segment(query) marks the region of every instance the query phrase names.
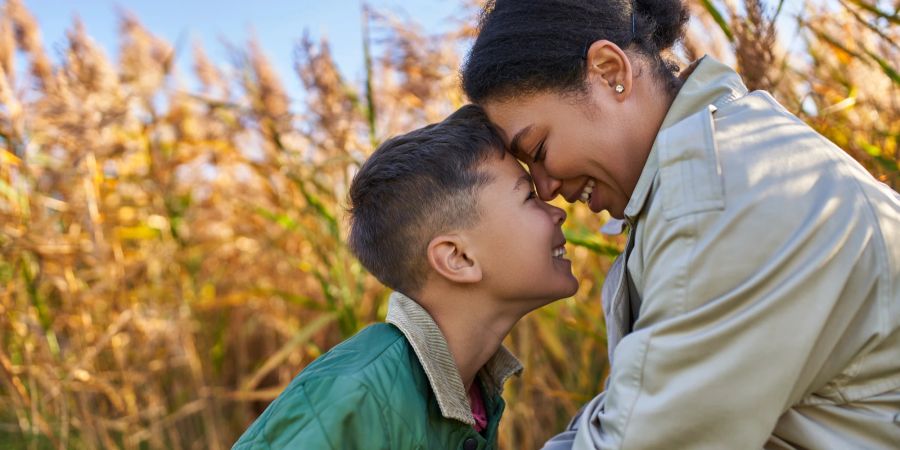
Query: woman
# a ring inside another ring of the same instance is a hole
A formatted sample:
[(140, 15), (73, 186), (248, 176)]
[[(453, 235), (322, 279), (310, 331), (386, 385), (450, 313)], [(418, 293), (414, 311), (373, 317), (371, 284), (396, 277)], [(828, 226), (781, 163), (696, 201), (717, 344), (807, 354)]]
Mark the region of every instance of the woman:
[(612, 368), (605, 392), (588, 404), (567, 431), (550, 442), (547, 447), (608, 448), (895, 448), (900, 436), (900, 196), (871, 177), (859, 164), (780, 106), (767, 92), (748, 92), (735, 71), (706, 56), (677, 76), (660, 54), (680, 38), (689, 13), (679, 0), (559, 0), (498, 0), (487, 5), (478, 36), (462, 71), (464, 90), (502, 130), (511, 152), (528, 165), (540, 196), (547, 201), (561, 194), (568, 202), (583, 201), (596, 213), (606, 210), (630, 232), (626, 250), (613, 265), (602, 290)]

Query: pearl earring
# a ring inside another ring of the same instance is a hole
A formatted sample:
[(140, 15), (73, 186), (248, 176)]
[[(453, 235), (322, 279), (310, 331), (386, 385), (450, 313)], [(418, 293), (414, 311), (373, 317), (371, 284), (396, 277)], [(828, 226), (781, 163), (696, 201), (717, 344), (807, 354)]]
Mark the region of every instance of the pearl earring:
[(622, 84), (616, 84), (615, 88), (616, 93), (620, 94), (624, 92), (625, 88)]

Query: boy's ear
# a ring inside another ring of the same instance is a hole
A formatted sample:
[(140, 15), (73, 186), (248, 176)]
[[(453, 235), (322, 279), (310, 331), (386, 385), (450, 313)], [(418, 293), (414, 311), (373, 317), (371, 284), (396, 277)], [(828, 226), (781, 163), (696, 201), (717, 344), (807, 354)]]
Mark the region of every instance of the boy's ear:
[(449, 281), (457, 283), (475, 283), (481, 281), (482, 273), (479, 263), (467, 253), (464, 239), (460, 236), (455, 234), (448, 234), (435, 237), (429, 243), (427, 250), (428, 261), (434, 271)]

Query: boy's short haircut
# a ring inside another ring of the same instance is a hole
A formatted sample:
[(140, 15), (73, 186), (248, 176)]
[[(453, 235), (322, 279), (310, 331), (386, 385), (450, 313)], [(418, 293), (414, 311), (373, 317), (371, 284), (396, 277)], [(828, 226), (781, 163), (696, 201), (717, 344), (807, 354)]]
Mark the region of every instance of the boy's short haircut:
[(349, 247), (363, 265), (384, 285), (410, 296), (416, 296), (428, 277), (427, 246), (432, 238), (442, 233), (475, 225), (480, 216), (477, 202), (479, 190), (492, 179), (488, 174), (479, 168), (479, 164), (493, 157), (504, 158), (505, 151), (502, 139), (481, 108), (475, 105), (466, 105), (438, 123), (392, 138), (380, 145), (363, 165), (355, 176), (350, 187), (350, 224)]

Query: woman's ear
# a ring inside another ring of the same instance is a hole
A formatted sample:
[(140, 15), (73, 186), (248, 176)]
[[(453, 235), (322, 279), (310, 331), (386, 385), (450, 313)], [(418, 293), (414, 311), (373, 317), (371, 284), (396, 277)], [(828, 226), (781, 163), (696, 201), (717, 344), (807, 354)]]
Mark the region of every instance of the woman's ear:
[(586, 57), (588, 80), (602, 81), (602, 85), (609, 88), (614, 96), (620, 101), (628, 97), (633, 87), (632, 72), (632, 66), (629, 58), (619, 46), (607, 40), (597, 40), (589, 47)]
[(481, 281), (482, 273), (480, 265), (471, 255), (467, 254), (465, 242), (461, 236), (453, 234), (436, 236), (429, 243), (427, 250), (428, 262), (434, 271), (447, 280), (456, 283), (475, 283)]

